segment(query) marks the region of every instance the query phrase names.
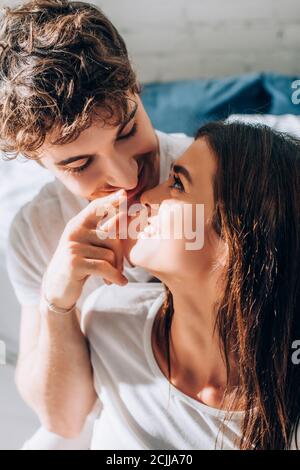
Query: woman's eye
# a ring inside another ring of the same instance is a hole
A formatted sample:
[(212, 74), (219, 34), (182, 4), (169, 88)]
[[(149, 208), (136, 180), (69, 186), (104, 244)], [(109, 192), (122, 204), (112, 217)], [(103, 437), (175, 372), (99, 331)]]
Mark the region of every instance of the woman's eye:
[(88, 160), (87, 160), (85, 164), (81, 166), (77, 167), (68, 167), (64, 168), (64, 172), (69, 173), (73, 173), (77, 174), (77, 175), (81, 173), (86, 169), (89, 167), (92, 162), (93, 159), (92, 158)]
[(119, 141), (122, 140), (126, 140), (134, 136), (137, 132), (137, 123), (135, 123), (131, 129), (127, 134), (121, 135), (115, 140)]
[(182, 183), (180, 179), (180, 178), (176, 177), (178, 176), (173, 175), (173, 180), (174, 180), (173, 184), (168, 187), (171, 189), (175, 189), (181, 192), (184, 192), (184, 188)]

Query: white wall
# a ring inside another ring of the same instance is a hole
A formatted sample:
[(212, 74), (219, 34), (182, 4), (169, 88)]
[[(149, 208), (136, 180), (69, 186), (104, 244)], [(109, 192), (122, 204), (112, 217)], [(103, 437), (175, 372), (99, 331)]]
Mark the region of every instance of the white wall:
[[(240, 73), (265, 70), (300, 75), (300, 0), (94, 0), (90, 1), (102, 7), (104, 11), (119, 28), (127, 42), (132, 57), (142, 81), (163, 80), (221, 76)], [(0, 0), (1, 5), (6, 1)]]
[(120, 29), (128, 43), (131, 54), (143, 80), (147, 81), (220, 76), (261, 70), (300, 74), (300, 0), (294, 0), (120, 0), (102, 0), (98, 3)]

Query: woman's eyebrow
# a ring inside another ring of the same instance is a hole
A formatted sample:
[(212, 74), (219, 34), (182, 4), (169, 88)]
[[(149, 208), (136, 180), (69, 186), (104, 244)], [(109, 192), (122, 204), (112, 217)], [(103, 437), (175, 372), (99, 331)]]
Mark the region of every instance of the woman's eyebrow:
[(171, 168), (171, 172), (172, 170), (177, 174), (182, 174), (187, 180), (191, 185), (192, 183), (192, 178), (190, 172), (186, 169), (188, 168), (183, 167), (183, 166), (172, 163)]

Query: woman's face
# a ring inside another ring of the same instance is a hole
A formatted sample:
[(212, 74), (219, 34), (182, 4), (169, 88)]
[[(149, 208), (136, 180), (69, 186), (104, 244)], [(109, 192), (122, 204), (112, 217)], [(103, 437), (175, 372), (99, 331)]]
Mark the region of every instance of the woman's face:
[(148, 220), (149, 225), (138, 235), (138, 239), (130, 254), (130, 261), (134, 264), (145, 268), (165, 282), (169, 276), (178, 280), (183, 279), (186, 283), (189, 279), (201, 278), (211, 269), (224, 253), (224, 245), (212, 227), (211, 221), (215, 207), (213, 187), (213, 179), (216, 172), (217, 163), (215, 156), (204, 138), (195, 141), (183, 155), (175, 163), (167, 181), (160, 185), (144, 193), (141, 198), (141, 202), (148, 207), (148, 216), (152, 212)]
[(130, 120), (119, 127), (113, 127), (103, 126), (100, 122), (94, 124), (84, 131), (80, 135), (75, 141), (61, 145), (51, 145), (50, 140), (57, 135), (49, 136), (40, 151), (42, 164), (50, 171), (73, 193), (89, 200), (105, 196), (120, 189), (128, 190), (128, 202), (139, 199), (140, 194), (148, 188), (157, 184), (157, 179), (153, 182), (153, 175), (158, 174), (158, 142), (153, 127), (138, 95), (131, 95), (129, 104), (131, 112)]

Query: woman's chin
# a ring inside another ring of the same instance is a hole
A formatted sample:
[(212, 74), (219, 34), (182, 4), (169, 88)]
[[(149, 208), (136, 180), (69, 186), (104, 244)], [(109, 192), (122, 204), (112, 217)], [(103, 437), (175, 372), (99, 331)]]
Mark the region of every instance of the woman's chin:
[(163, 254), (159, 250), (159, 246), (152, 244), (153, 240), (146, 239), (146, 240), (141, 239), (137, 241), (137, 242), (131, 250), (130, 253), (130, 262), (134, 265), (142, 268), (149, 272), (152, 276), (156, 278), (161, 282), (166, 284), (168, 279), (170, 278), (170, 274), (167, 269), (168, 263), (163, 263), (163, 259), (165, 261)]
[(159, 266), (155, 266), (159, 259), (158, 255), (158, 247), (154, 244), (152, 240), (148, 239), (138, 239), (135, 244), (131, 249), (129, 255), (129, 259), (132, 264), (139, 267), (143, 268), (152, 273), (153, 270), (157, 270), (155, 269)]
[(149, 258), (147, 251), (141, 242), (138, 240), (132, 248), (129, 254), (129, 259), (130, 261), (133, 265), (147, 269), (148, 267), (147, 259)]

